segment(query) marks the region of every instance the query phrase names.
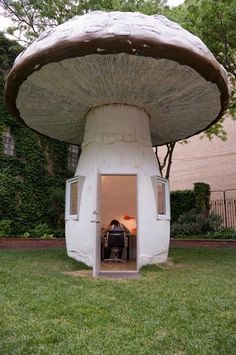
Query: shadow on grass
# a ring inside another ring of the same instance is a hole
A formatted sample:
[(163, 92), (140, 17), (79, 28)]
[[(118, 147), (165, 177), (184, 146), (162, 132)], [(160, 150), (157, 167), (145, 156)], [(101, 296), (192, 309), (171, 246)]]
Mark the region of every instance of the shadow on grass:
[(161, 265), (151, 264), (146, 264), (148, 265), (144, 265), (140, 270), (141, 273), (152, 272), (159, 272), (163, 270), (160, 266)]

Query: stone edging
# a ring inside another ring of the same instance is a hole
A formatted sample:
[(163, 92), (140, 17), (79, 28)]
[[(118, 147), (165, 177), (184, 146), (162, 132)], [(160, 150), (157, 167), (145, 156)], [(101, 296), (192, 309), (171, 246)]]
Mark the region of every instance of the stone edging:
[[(21, 238), (0, 238), (0, 249), (37, 249), (66, 248), (65, 238), (51, 239), (29, 238), (25, 239)], [(219, 248), (236, 248), (236, 240), (229, 240), (207, 239), (170, 239), (170, 247), (189, 247), (193, 248), (196, 247)]]
[(26, 239), (20, 238), (0, 238), (0, 249), (34, 249), (61, 248), (65, 248), (65, 238), (51, 239), (29, 238)]
[(236, 248), (236, 240), (229, 240), (223, 239), (225, 240), (213, 239), (171, 239), (170, 244), (170, 246), (175, 247), (192, 247), (190, 248), (199, 247), (218, 248)]

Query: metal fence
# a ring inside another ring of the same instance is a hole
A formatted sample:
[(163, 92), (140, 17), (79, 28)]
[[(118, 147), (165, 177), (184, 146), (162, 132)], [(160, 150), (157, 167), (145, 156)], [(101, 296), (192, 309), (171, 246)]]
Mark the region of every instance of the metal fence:
[(236, 189), (227, 189), (229, 190), (221, 191), (222, 190), (216, 191), (212, 191), (212, 193), (221, 193), (222, 197), (223, 198), (220, 198), (214, 199), (214, 194), (211, 200), (210, 212), (217, 214), (221, 216), (223, 220), (223, 224), (224, 228), (229, 228), (236, 229), (236, 197), (229, 197), (228, 198), (227, 193), (231, 192), (235, 192), (236, 194)]

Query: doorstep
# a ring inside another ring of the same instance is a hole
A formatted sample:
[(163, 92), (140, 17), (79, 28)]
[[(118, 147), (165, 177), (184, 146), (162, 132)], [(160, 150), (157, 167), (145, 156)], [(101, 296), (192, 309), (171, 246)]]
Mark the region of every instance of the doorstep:
[(142, 275), (136, 271), (128, 271), (124, 272), (116, 271), (101, 271), (98, 276), (98, 278), (103, 279), (137, 279), (142, 278)]

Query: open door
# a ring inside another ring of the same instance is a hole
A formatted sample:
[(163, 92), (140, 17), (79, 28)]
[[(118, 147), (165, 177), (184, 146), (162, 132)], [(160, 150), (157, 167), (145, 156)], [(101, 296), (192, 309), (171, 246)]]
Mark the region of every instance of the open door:
[(101, 176), (99, 171), (96, 167), (96, 175), (95, 173), (96, 179), (95, 187), (94, 200), (94, 205), (93, 218), (91, 222), (94, 226), (94, 237), (95, 235), (94, 244), (94, 261), (93, 272), (93, 276), (96, 277), (99, 275), (101, 267), (101, 228), (100, 219), (101, 215), (100, 211), (101, 187)]
[[(106, 262), (104, 257), (101, 263), (101, 272), (107, 273), (108, 272), (137, 272), (137, 175), (119, 175), (103, 174), (100, 181), (101, 187), (101, 196), (99, 195), (100, 200), (101, 228), (107, 228), (112, 220), (116, 219), (129, 230), (124, 248), (122, 253), (121, 262)], [(114, 258), (114, 253), (111, 253), (111, 259)], [(104, 253), (104, 243), (102, 243), (103, 249), (103, 255)]]

